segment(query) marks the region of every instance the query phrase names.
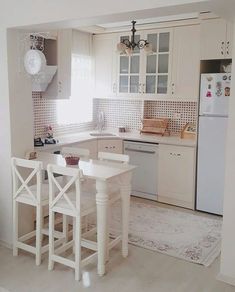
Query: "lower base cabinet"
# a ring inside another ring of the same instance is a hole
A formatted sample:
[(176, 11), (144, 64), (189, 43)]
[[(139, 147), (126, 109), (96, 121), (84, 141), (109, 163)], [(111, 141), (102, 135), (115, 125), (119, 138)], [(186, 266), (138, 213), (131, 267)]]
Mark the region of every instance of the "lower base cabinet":
[(169, 145), (165, 145), (161, 144), (159, 147), (159, 164), (158, 187), (158, 201), (164, 203), (175, 205), (191, 209), (194, 209), (195, 201), (195, 165), (196, 157), (195, 148), (191, 147)]
[(113, 153), (122, 154), (123, 152), (123, 140), (121, 139), (99, 139), (98, 142), (97, 147), (98, 145), (98, 152), (109, 152)]
[(94, 139), (96, 140), (92, 140), (83, 142), (76, 143), (71, 145), (71, 147), (77, 147), (82, 148), (89, 149), (90, 153), (90, 158), (93, 159), (97, 159), (98, 155), (98, 152), (109, 152), (121, 154), (123, 151), (123, 143), (122, 139)]

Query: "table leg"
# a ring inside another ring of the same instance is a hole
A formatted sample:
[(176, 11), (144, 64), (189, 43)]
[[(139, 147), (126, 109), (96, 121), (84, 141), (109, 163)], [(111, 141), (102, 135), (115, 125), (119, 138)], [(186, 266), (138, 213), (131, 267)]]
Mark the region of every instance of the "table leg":
[(105, 273), (106, 251), (107, 251), (107, 234), (108, 230), (107, 226), (108, 202), (107, 183), (105, 181), (101, 181), (97, 180), (96, 183), (96, 188), (97, 194), (96, 194), (97, 216), (97, 233), (98, 255), (98, 275), (103, 276)]
[(121, 179), (122, 183), (121, 184), (121, 190), (122, 210), (122, 253), (123, 257), (127, 257), (128, 255), (128, 242), (129, 222), (130, 203), (131, 185), (131, 173), (126, 173), (128, 174), (123, 175)]

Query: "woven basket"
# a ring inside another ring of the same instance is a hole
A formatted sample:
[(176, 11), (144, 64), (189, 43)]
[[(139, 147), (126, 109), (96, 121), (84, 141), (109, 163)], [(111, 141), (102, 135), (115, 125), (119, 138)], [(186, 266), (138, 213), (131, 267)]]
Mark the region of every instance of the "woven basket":
[(68, 165), (78, 165), (80, 157), (74, 157), (68, 156), (70, 157), (65, 157), (66, 163)]

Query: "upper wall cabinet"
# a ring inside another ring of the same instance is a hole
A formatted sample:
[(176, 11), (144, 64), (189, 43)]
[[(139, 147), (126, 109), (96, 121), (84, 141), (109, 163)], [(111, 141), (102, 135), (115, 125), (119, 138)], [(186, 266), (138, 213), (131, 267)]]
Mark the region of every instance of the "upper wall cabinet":
[(211, 19), (207, 20), (203, 20), (201, 24), (201, 60), (218, 59), (228, 59), (232, 58), (232, 24), (227, 22), (222, 19)]
[(200, 37), (200, 25), (193, 25), (191, 26), (186, 26), (176, 27), (174, 30), (173, 53), (172, 62), (171, 94), (174, 99), (198, 100), (199, 92), (200, 61), (200, 45), (199, 41)]
[(141, 87), (145, 98), (165, 98), (170, 95), (171, 74), (172, 52), (173, 30), (171, 29), (161, 30), (153, 30), (145, 32), (144, 37), (152, 46), (153, 51), (149, 56), (143, 51), (143, 67), (144, 67)]
[[(143, 75), (142, 70), (143, 70), (142, 63), (142, 53), (139, 48), (135, 47), (133, 52), (131, 56), (129, 56), (123, 53), (116, 53), (117, 65), (117, 92), (118, 96), (132, 96), (136, 97), (143, 92), (141, 92), (141, 84)], [(125, 34), (118, 35), (116, 39), (116, 44), (126, 39), (131, 40), (131, 34), (127, 33), (123, 33)], [(135, 41), (138, 42), (142, 37), (141, 32), (138, 32), (135, 36)]]
[[(153, 52), (149, 55), (143, 50), (135, 48), (131, 57), (124, 54), (118, 54), (117, 67), (117, 96), (129, 96), (152, 99), (153, 98), (165, 98), (169, 93), (170, 88), (169, 87), (171, 74), (170, 70), (172, 47), (172, 30), (170, 29), (164, 30), (160, 29), (150, 30), (143, 32), (139, 31), (134, 38), (137, 43), (141, 39), (147, 39), (152, 45)], [(125, 39), (131, 39), (131, 34), (123, 34), (118, 36), (117, 43)]]
[(95, 76), (94, 80), (95, 84), (95, 97), (98, 97), (102, 98), (116, 96), (117, 91), (116, 74), (116, 38), (115, 34), (109, 34), (105, 35), (94, 35), (93, 38), (94, 65), (94, 70)]
[(198, 100), (200, 68), (200, 30), (199, 25), (193, 25), (183, 26), (172, 28), (158, 29), (141, 31), (137, 31), (136, 36), (136, 42), (140, 39), (146, 39), (152, 46), (152, 53), (146, 53), (144, 49), (135, 48), (131, 56), (121, 53), (117, 53), (116, 47), (117, 43), (125, 39), (130, 39), (131, 35), (129, 32), (120, 34), (100, 35), (94, 37), (95, 73), (95, 96), (104, 98), (109, 97), (138, 98), (149, 100)]
[(69, 99), (71, 95), (71, 70), (72, 48), (72, 29), (58, 30), (57, 41), (57, 49), (55, 54), (58, 68), (56, 73), (52, 81), (45, 92), (43, 93), (43, 97), (50, 99)]

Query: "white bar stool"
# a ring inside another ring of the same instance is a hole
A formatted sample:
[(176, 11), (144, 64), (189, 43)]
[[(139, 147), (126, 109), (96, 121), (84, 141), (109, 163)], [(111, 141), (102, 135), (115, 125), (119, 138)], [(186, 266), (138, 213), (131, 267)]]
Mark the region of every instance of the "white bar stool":
[[(42, 246), (43, 234), (48, 234), (47, 230), (43, 230), (43, 220), (44, 220), (42, 212), (44, 206), (48, 205), (49, 201), (49, 188), (47, 184), (42, 184), (42, 162), (26, 160), (27, 159), (13, 158), (11, 160), (13, 180), (13, 255), (16, 256), (18, 255), (18, 249), (22, 249), (36, 255), (36, 265), (40, 265), (41, 261), (41, 255), (48, 250), (48, 245)], [(19, 220), (18, 215), (18, 204), (20, 203), (32, 206), (36, 208), (36, 230), (33, 231), (24, 235), (19, 238), (18, 231)], [(36, 236), (36, 242), (35, 247), (24, 242)], [(36, 179), (36, 184), (32, 184), (32, 181)], [(30, 170), (30, 174), (26, 177), (25, 173), (29, 173)], [(62, 237), (58, 234), (57, 232), (57, 237)]]
[[(94, 195), (90, 195), (89, 193), (81, 193), (81, 187), (82, 171), (77, 168), (62, 167), (54, 165), (48, 165), (47, 169), (49, 181), (49, 258), (48, 269), (51, 270), (54, 268), (54, 261), (70, 267), (75, 270), (75, 279), (79, 281), (81, 274), (81, 267), (86, 264), (92, 261), (94, 257), (97, 257), (97, 244), (81, 238), (81, 219), (86, 216), (96, 211), (96, 204), (94, 199)], [(74, 226), (73, 227), (73, 239), (55, 250), (54, 235), (54, 220), (55, 213), (59, 213), (63, 215), (73, 217)], [(81, 260), (81, 245), (96, 252), (89, 256)], [(75, 260), (74, 260), (61, 256), (61, 253), (73, 248), (75, 255)], [(68, 178), (66, 185), (62, 187), (55, 176), (56, 173), (67, 177)]]

